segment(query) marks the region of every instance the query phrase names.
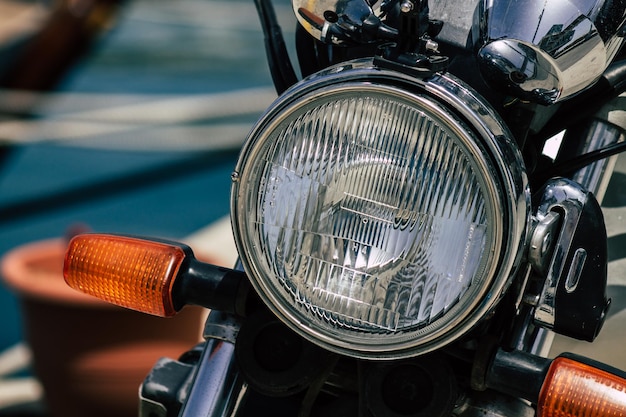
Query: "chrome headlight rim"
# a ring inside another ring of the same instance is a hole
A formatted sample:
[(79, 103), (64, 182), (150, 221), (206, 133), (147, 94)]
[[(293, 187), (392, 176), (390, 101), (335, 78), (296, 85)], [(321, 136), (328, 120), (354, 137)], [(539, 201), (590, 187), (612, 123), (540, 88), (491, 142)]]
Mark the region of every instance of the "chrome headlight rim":
[[(396, 71), (378, 68), (369, 60), (359, 60), (340, 65), (321, 72), (294, 87), (277, 100), (252, 130), (236, 168), (231, 203), (232, 222), (235, 240), (244, 268), (250, 276), (254, 288), (273, 313), (302, 336), (330, 350), (356, 357), (381, 359), (412, 356), (430, 351), (447, 344), (465, 334), (492, 308), (510, 282), (514, 267), (521, 256), (523, 242), (527, 232), (530, 209), (528, 189), (521, 158), (506, 129), (492, 110), (469, 89), (451, 76), (437, 75), (426, 80), (414, 78)], [(488, 266), (489, 276), (486, 283), (472, 287), (472, 303), (456, 304), (441, 317), (419, 330), (419, 343), (415, 339), (415, 331), (409, 337), (403, 332), (369, 342), (361, 334), (354, 337), (349, 334), (334, 334), (303, 319), (288, 302), (276, 295), (273, 285), (264, 277), (265, 273), (248, 254), (255, 250), (246, 240), (239, 204), (245, 190), (239, 187), (248, 180), (248, 161), (256, 159), (260, 144), (266, 140), (265, 133), (270, 132), (291, 115), (288, 109), (314, 102), (324, 96), (363, 90), (371, 92), (382, 91), (386, 94), (396, 94), (423, 106), (440, 105), (463, 122), (458, 126), (460, 137), (468, 127), (480, 140), (466, 143), (476, 155), (487, 154), (480, 172), (494, 174), (485, 181), (491, 185), (489, 195), (500, 198), (491, 203), (495, 211), (499, 205), (505, 206), (497, 219), (502, 220), (492, 233), (503, 253), (493, 253), (494, 261)], [(520, 166), (519, 170), (507, 168), (511, 166)], [(439, 330), (429, 332), (434, 326)], [(433, 100), (425, 105), (424, 100)], [(443, 318), (446, 326), (440, 325)]]

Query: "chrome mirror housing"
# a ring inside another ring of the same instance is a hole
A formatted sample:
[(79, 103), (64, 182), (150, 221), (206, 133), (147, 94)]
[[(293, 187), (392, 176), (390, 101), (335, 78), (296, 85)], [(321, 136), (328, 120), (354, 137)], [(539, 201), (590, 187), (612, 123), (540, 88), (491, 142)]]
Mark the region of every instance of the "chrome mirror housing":
[(476, 41), (479, 47), (478, 55), (482, 73), (487, 82), (521, 99), (541, 104), (548, 105), (572, 96), (593, 84), (606, 69), (624, 42), (626, 12), (623, 3), (598, 0), (534, 0), (522, 2), (507, 0), (483, 0), (479, 5), (477, 22), (479, 37)]

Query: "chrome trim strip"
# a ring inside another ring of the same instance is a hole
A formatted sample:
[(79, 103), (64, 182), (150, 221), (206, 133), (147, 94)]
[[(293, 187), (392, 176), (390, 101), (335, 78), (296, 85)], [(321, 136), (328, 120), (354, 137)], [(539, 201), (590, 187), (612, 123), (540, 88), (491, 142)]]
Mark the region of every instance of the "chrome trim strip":
[(237, 322), (234, 318), (230, 318), (219, 312), (211, 312), (205, 330), (205, 336), (211, 337), (210, 331), (220, 327), (215, 338), (208, 338), (199, 362), (196, 374), (191, 385), (191, 390), (180, 414), (183, 417), (227, 417), (236, 414), (237, 408), (242, 404), (242, 398), (245, 394), (247, 387), (239, 373), (235, 358), (235, 346), (232, 337), (237, 334), (238, 327)]
[(560, 277), (562, 276), (566, 258), (569, 252), (573, 235), (576, 229), (588, 197), (584, 189), (577, 183), (571, 180), (561, 178), (552, 180), (546, 185), (538, 210), (537, 215), (540, 221), (545, 218), (556, 208), (562, 213), (562, 221), (561, 232), (556, 243), (543, 287), (534, 314), (535, 321), (548, 328), (552, 328), (555, 323), (555, 299)]

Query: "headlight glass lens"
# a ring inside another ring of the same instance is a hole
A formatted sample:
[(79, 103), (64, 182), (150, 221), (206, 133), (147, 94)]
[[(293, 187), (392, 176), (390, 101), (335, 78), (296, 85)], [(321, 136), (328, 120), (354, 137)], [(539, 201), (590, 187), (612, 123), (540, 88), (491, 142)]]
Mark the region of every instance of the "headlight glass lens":
[(276, 313), (310, 338), (341, 351), (380, 352), (403, 351), (431, 342), (462, 321), (483, 298), (491, 282), (500, 255), (503, 223), (498, 210), (498, 177), (474, 133), (459, 118), (428, 96), (408, 93), (390, 86), (358, 83), (316, 91), (275, 112), (253, 132), (253, 138), (240, 160), (233, 204), (236, 237), (243, 262), (258, 292)]

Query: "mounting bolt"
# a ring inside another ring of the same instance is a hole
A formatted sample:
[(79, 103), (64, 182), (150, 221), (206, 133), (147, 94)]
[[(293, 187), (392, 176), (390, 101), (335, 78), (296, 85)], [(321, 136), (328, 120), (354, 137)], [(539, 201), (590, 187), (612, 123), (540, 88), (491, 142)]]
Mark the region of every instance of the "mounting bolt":
[(437, 42), (430, 39), (427, 39), (425, 43), (425, 48), (427, 51), (434, 52), (438, 52), (438, 49), (439, 45)]
[(400, 5), (400, 9), (402, 13), (409, 13), (413, 11), (415, 6), (413, 2), (409, 0), (404, 0)]

